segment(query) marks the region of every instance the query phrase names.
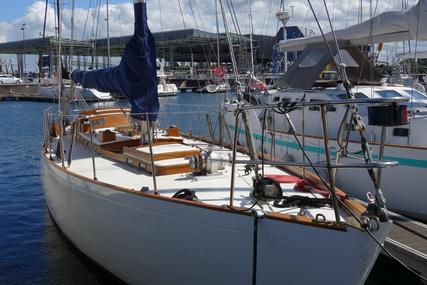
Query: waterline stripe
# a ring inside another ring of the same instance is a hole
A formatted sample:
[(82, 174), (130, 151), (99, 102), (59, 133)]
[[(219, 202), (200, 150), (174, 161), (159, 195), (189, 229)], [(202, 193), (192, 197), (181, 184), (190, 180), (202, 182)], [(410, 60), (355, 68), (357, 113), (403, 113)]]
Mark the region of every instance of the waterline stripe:
[[(416, 159), (399, 157), (391, 156), (385, 156), (384, 159), (391, 161), (398, 161), (400, 166), (405, 166), (421, 168), (427, 168), (427, 161), (425, 160)], [(293, 149), (300, 151), (301, 149), (298, 144), (299, 143), (294, 142), (290, 142), (276, 138), (276, 145), (285, 147)], [(313, 146), (305, 145), (304, 148), (305, 151), (318, 154), (324, 154), (325, 152), (324, 148), (322, 147)], [(252, 137), (257, 140), (262, 140), (262, 135), (257, 133), (252, 133)], [(272, 144), (272, 140), (270, 137), (266, 138), (264, 137), (265, 141)], [(245, 134), (245, 130), (239, 128), (239, 133), (243, 135)], [(330, 150), (331, 155), (336, 155), (336, 151), (332, 149)], [(227, 124), (228, 127), (233, 130), (235, 129), (233, 125)], [(373, 155), (374, 159), (378, 159), (380, 157), (377, 155)]]

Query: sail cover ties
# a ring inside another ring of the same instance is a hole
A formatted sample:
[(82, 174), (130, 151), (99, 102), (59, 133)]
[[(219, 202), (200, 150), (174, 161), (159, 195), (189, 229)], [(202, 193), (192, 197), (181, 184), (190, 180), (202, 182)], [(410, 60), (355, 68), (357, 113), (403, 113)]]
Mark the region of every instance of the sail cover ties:
[(147, 20), (146, 3), (134, 3), (135, 23), (135, 27), (134, 34), (125, 47), (119, 66), (115, 67), (90, 71), (86, 71), (76, 70), (72, 72), (71, 77), (76, 83), (80, 83), (85, 88), (93, 88), (101, 92), (106, 92), (119, 93), (127, 98), (131, 105), (131, 114), (133, 118), (147, 120), (144, 114), (149, 113), (148, 120), (155, 121), (159, 110), (159, 105), (157, 89), (157, 81), (156, 58), (154, 37), (148, 27)]

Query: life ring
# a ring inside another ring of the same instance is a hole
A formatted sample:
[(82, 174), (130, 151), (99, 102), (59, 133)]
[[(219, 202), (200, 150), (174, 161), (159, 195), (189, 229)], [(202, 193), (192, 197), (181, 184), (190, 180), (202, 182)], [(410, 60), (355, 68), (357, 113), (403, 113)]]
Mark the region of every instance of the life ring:
[(252, 82), (250, 86), (252, 90), (253, 89), (255, 90), (264, 91), (265, 89), (265, 87), (263, 83), (259, 81), (255, 81), (257, 82)]
[(223, 77), (225, 74), (224, 68), (222, 67), (217, 67), (213, 69), (213, 72), (216, 77)]

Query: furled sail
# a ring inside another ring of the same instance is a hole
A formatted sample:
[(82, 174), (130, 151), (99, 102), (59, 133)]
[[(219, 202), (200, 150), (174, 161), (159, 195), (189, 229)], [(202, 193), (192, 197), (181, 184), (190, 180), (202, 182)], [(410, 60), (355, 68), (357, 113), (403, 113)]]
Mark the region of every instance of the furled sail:
[[(382, 13), (377, 16), (363, 22), (359, 24), (335, 31), (338, 41), (351, 41), (352, 44), (357, 45), (369, 44), (387, 42), (394, 42), (408, 40), (427, 40), (427, 29), (424, 28), (427, 26), (427, 0), (421, 0), (410, 9), (404, 12), (392, 11)], [(324, 41), (322, 36), (313, 36), (311, 37), (301, 38), (281, 41), (279, 45), (282, 51), (296, 51), (303, 50), (308, 45), (321, 43)], [(333, 35), (330, 33), (325, 34), (327, 40), (333, 40)]]
[(147, 17), (146, 4), (136, 0), (134, 4), (135, 22), (135, 29), (134, 34), (126, 46), (119, 66), (115, 67), (91, 71), (86, 71), (76, 70), (72, 72), (71, 76), (74, 81), (81, 84), (85, 88), (92, 88), (102, 92), (108, 92), (119, 93), (126, 97), (131, 105), (131, 113), (133, 117), (140, 118), (145, 117), (137, 114), (149, 113), (148, 119), (152, 121), (156, 120), (159, 107), (157, 88), (157, 80), (155, 43), (154, 38), (147, 24)]

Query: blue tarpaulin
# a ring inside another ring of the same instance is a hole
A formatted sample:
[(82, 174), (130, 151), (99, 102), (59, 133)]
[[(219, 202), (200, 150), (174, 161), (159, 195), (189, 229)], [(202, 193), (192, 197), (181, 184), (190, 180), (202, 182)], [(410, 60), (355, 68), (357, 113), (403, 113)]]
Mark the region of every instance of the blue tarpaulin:
[(93, 71), (86, 71), (76, 70), (72, 72), (71, 77), (76, 83), (80, 83), (85, 88), (94, 88), (101, 92), (106, 92), (119, 93), (127, 98), (131, 105), (131, 114), (137, 118), (145, 118), (136, 114), (149, 113), (149, 120), (152, 121), (156, 120), (159, 107), (157, 88), (157, 81), (156, 58), (154, 37), (149, 29), (147, 22), (146, 3), (134, 3), (135, 21), (135, 29), (134, 34), (126, 46), (119, 66), (105, 69), (101, 69)]

